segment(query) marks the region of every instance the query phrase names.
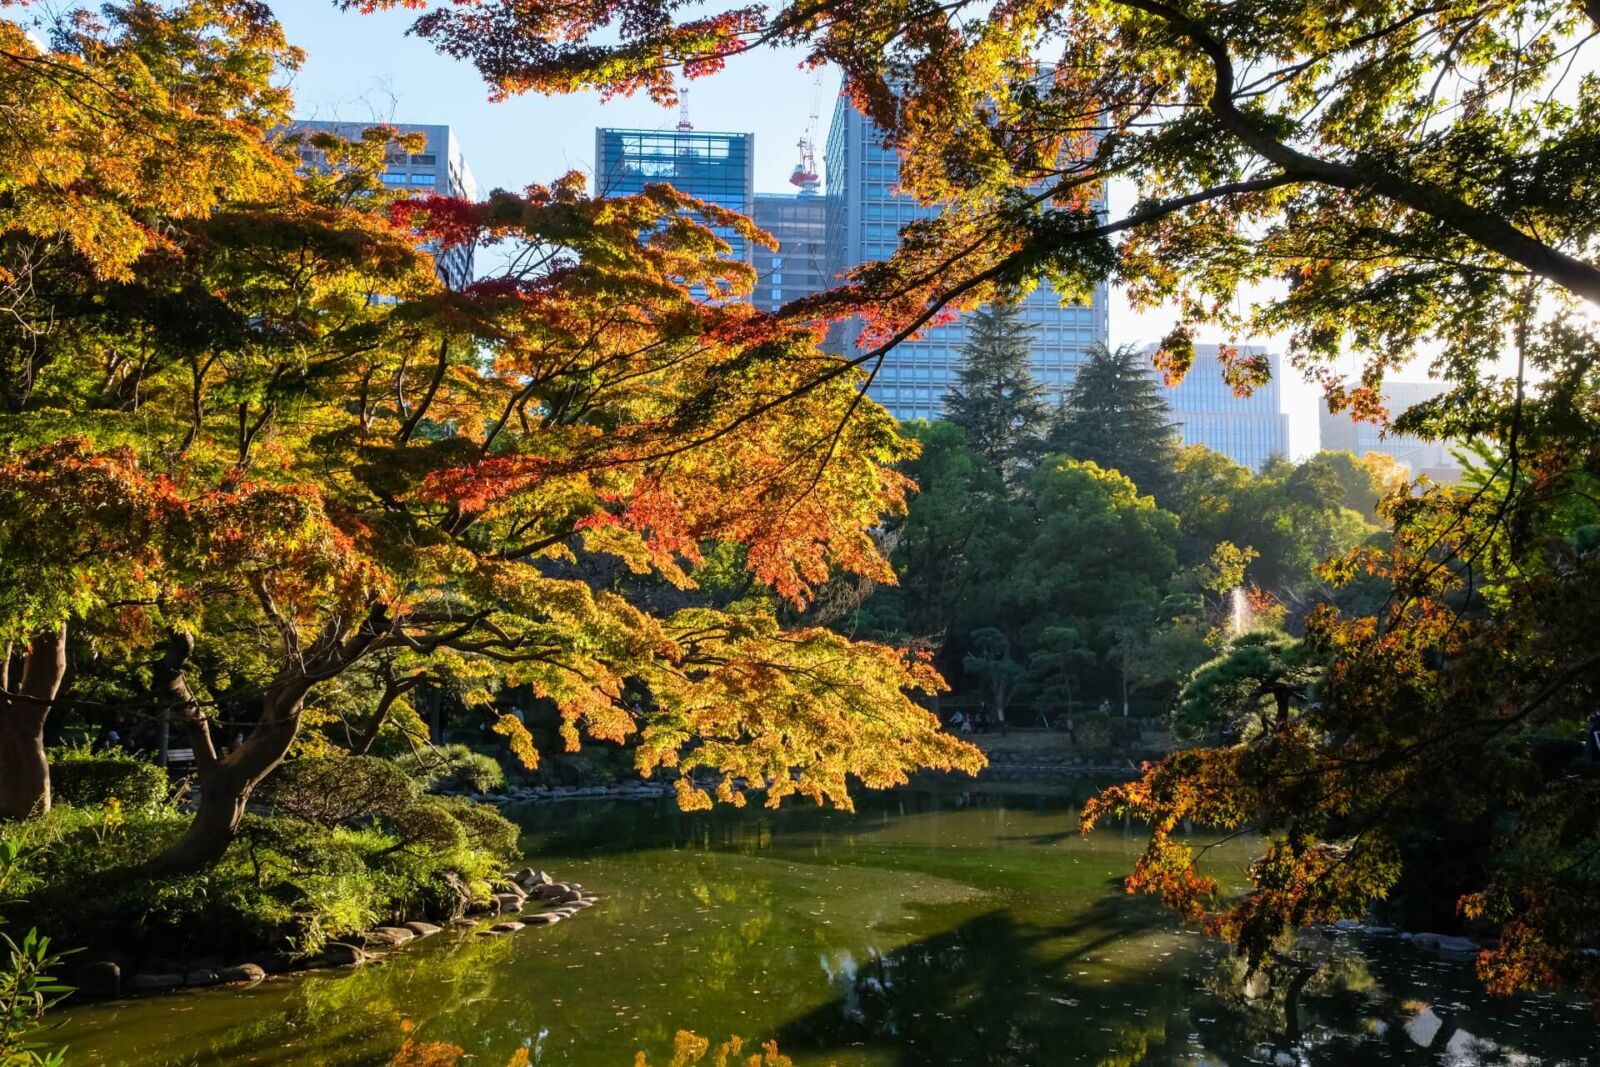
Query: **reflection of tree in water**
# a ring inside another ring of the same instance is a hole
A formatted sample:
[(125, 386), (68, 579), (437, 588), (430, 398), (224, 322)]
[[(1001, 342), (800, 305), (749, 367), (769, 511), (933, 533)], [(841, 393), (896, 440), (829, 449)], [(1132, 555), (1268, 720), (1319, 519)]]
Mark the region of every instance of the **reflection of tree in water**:
[[(1197, 1012), (1195, 1028), (1206, 1048), (1304, 1064), (1364, 1064), (1376, 1062), (1441, 1062), (1456, 1067), (1568, 1063), (1591, 1050), (1573, 1043), (1574, 1031), (1566, 1027), (1521, 1027), (1512, 1016), (1531, 1011), (1528, 1001), (1487, 1000), (1467, 975), (1445, 967), (1430, 972), (1428, 958), (1407, 947), (1408, 964), (1376, 966), (1354, 939), (1315, 933), (1305, 935), (1278, 965), (1249, 976), (1241, 960), (1223, 959), (1202, 984), (1220, 1011)], [(1485, 1029), (1517, 1037), (1515, 1047), (1476, 1036), (1472, 1030)], [(1453, 973), (1463, 985), (1452, 989), (1444, 979)], [(1382, 953), (1384, 948), (1368, 939), (1366, 948)], [(1306, 979), (1296, 991), (1296, 978)]]
[[(319, 1067), (361, 1067), (384, 1062), (402, 1042), (401, 1020), (418, 1012), (417, 988), (429, 990), (428, 1015), (438, 1016), (472, 1012), (472, 1006), (492, 1000), (497, 978), (513, 948), (510, 938), (470, 938), (444, 951), (423, 954), (415, 950), (391, 966), (415, 969), (400, 983), (390, 965), (377, 965), (350, 972), (326, 972), (295, 979), (274, 1010), (261, 1012), (242, 1024), (230, 1013), (213, 1027), (199, 1027), (186, 1020), (181, 1035), (182, 1054), (151, 1061), (151, 1067), (200, 1067), (273, 1064), (289, 1059), (295, 1050), (317, 1047)], [(247, 995), (228, 990), (209, 991), (196, 1003), (195, 1014), (204, 1014), (207, 1000), (269, 994), (276, 991), (265, 987)]]
[(778, 1045), (794, 1055), (806, 1051), (830, 1052), (861, 1044), (908, 1067), (938, 1063), (1035, 1065), (1052, 1062), (1094, 1062), (1122, 1055), (1127, 1035), (1138, 1034), (1141, 1048), (1149, 1030), (1165, 1041), (1165, 1020), (1182, 1007), (1182, 971), (1156, 961), (1141, 972), (1136, 986), (1075, 976), (1076, 966), (1140, 925), (1114, 903), (1093, 906), (1066, 925), (1041, 927), (1021, 923), (1005, 910), (978, 915), (957, 927), (890, 952), (858, 959), (844, 952), (825, 956), (821, 962), (839, 994), (831, 1003), (778, 1029)]
[[(672, 801), (595, 801), (578, 804), (552, 803), (506, 810), (506, 814), (520, 822), (529, 834), (529, 854), (546, 861), (567, 857), (591, 857), (666, 848), (688, 848), (756, 854), (774, 845), (777, 834), (801, 836), (832, 831), (857, 836), (870, 835), (894, 823), (876, 816), (908, 816), (974, 807), (1068, 813), (1075, 811), (1096, 789), (1092, 785), (1076, 782), (1049, 796), (984, 789), (924, 789), (886, 794), (862, 791), (856, 799), (858, 812), (851, 814), (807, 804), (789, 803), (775, 812), (759, 807), (740, 809), (719, 807), (709, 812), (681, 812)], [(1077, 836), (1071, 826), (1063, 838)]]

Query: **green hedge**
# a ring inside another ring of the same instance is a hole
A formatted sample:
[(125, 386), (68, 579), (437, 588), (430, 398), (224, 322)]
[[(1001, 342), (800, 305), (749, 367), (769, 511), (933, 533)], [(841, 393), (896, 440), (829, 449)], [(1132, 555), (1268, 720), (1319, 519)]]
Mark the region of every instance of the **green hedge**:
[(58, 800), (80, 807), (99, 806), (114, 798), (126, 809), (148, 810), (159, 805), (167, 798), (168, 782), (162, 769), (137, 757), (123, 753), (89, 752), (81, 748), (55, 752), (51, 758), (51, 782), (53, 795)]

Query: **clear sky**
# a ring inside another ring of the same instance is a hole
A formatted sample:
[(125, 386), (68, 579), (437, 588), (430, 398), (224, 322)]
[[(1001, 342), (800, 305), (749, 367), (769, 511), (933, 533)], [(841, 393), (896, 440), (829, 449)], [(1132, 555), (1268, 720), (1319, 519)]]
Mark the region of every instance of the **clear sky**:
[[(519, 188), (531, 182), (545, 182), (570, 169), (592, 170), (596, 126), (670, 129), (679, 116), (640, 97), (601, 102), (597, 94), (551, 97), (527, 96), (492, 104), (484, 83), (469, 65), (438, 55), (424, 41), (405, 35), (413, 15), (400, 10), (365, 16), (338, 11), (331, 0), (276, 0), (272, 5), (293, 41), (307, 51), (307, 61), (294, 80), (298, 117), (347, 121), (386, 121), (447, 124), (453, 128), (481, 189)], [(788, 179), (798, 159), (797, 141), (805, 133), (816, 94), (816, 73), (799, 68), (800, 54), (768, 51), (737, 58), (720, 74), (694, 82), (689, 97), (689, 115), (696, 129), (755, 132), (757, 190), (791, 191)], [(1292, 454), (1299, 456), (1316, 450), (1318, 393), (1290, 371), (1283, 378), (1285, 407), (1290, 415)], [(1111, 343), (1153, 341), (1169, 330), (1174, 317), (1159, 311), (1136, 313), (1115, 293), (1110, 312)], [(819, 160), (838, 86), (838, 73), (828, 69), (822, 77), (818, 146)], [(1112, 211), (1127, 208), (1132, 198), (1128, 190), (1112, 188)], [(1202, 333), (1199, 340), (1227, 340)]]

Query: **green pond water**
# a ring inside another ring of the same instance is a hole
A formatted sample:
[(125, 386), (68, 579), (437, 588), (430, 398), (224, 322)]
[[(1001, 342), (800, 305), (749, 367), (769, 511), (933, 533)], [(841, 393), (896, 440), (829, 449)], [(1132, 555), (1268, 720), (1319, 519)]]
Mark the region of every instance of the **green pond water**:
[[(588, 801), (512, 811), (526, 826), (525, 850), (533, 862), (602, 894), (603, 903), (560, 925), (491, 938), (444, 933), (360, 971), (275, 978), (244, 991), (215, 989), (78, 1008), (61, 1013), (51, 1040), (70, 1044), (69, 1065), (381, 1065), (391, 1061), (409, 1025), (414, 1039), (458, 1044), (472, 1067), (501, 1067), (522, 1047), (535, 1064), (628, 1066), (639, 1049), (659, 1065), (669, 1061), (674, 1031), (775, 1040), (797, 1065), (1066, 1064), (1600, 1064), (1600, 1029), (1589, 1007), (1555, 997), (1497, 1000), (1477, 992), (1469, 963), (1442, 960), (1392, 938), (1340, 934), (1320, 939), (1327, 962), (1296, 1013), (1304, 1040), (1290, 1044), (1280, 999), (1245, 996), (1235, 965), (1219, 946), (1176, 926), (1149, 901), (1125, 896), (1119, 881), (1143, 843), (1134, 827), (1079, 838), (1075, 814), (1089, 784), (1047, 794), (984, 789), (908, 791), (864, 799), (858, 815), (805, 810), (679, 813), (670, 804)], [(1214, 869), (1236, 882), (1248, 842), (1213, 849)]]

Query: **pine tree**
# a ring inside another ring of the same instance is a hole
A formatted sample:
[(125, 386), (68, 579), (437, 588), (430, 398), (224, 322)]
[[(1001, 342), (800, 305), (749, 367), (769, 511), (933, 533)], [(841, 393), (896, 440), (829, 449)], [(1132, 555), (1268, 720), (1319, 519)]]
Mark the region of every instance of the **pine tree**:
[(1015, 305), (997, 304), (972, 316), (969, 337), (963, 348), (959, 382), (944, 398), (945, 419), (965, 430), (972, 451), (986, 460), (1010, 483), (1032, 466), (1041, 453), (1048, 416), (1043, 387), (1033, 377), (1031, 369), (1031, 341), (1029, 327)]
[(1118, 471), (1133, 480), (1140, 492), (1160, 497), (1170, 483), (1180, 439), (1168, 405), (1144, 355), (1131, 344), (1112, 349), (1099, 344), (1092, 349), (1089, 361), (1081, 368), (1056, 415), (1047, 441), (1048, 451), (1094, 462), (1104, 468)]

